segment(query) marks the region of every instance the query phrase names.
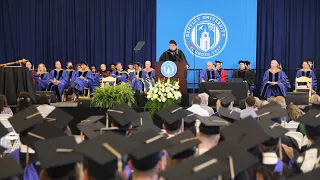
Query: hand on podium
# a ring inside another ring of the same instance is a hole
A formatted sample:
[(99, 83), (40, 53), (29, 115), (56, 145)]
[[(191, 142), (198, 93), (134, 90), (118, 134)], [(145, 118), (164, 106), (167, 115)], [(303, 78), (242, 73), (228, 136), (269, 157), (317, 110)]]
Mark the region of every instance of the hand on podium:
[(189, 67), (189, 65), (186, 65), (186, 69), (190, 68)]

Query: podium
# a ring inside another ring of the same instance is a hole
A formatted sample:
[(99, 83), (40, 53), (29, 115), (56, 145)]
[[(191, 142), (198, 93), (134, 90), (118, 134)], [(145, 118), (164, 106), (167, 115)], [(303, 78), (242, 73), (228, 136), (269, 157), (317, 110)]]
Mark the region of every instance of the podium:
[[(175, 63), (177, 67), (177, 72), (174, 77), (169, 78), (172, 80), (179, 81), (180, 90), (182, 94), (187, 94), (187, 71), (185, 62), (181, 61), (177, 61), (173, 63)], [(163, 76), (161, 72), (161, 67), (164, 62), (165, 61), (159, 61), (161, 62), (156, 62), (155, 67), (155, 73), (156, 81), (159, 78), (164, 79), (162, 78), (167, 78)]]

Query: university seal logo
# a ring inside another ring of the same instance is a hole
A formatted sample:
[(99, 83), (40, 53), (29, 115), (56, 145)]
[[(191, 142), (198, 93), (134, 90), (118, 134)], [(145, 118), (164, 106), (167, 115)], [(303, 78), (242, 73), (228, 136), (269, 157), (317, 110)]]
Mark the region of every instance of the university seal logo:
[(161, 66), (161, 72), (164, 77), (170, 78), (174, 76), (175, 76), (175, 75), (177, 72), (177, 67), (175, 63), (171, 61), (165, 61)]
[(209, 13), (202, 13), (204, 14), (199, 14), (193, 17), (187, 24), (184, 31), (184, 42), (186, 46), (190, 53), (195, 53), (195, 56), (199, 58), (208, 59), (216, 56), (221, 53), (227, 44), (228, 36), (227, 28), (224, 22), (217, 16), (213, 14)]

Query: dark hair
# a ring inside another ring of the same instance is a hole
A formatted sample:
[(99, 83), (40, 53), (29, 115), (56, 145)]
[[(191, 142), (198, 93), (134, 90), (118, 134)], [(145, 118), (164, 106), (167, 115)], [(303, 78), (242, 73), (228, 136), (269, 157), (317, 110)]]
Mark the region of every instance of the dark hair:
[[(122, 66), (122, 63), (121, 62), (117, 62), (116, 65), (121, 64)], [(112, 65), (112, 64), (111, 63), (111, 65)]]
[(4, 107), (8, 107), (7, 100), (5, 95), (0, 95), (0, 113), (3, 111)]
[(111, 63), (109, 67), (113, 66), (112, 65), (116, 66), (116, 64), (115, 63)]
[(305, 60), (308, 62), (312, 62), (313, 64), (314, 60), (310, 58), (310, 59)]
[(77, 164), (76, 163), (72, 163), (72, 164), (65, 165), (51, 168), (43, 169), (41, 170), (40, 175), (40, 179), (43, 180), (63, 179), (66, 180), (76, 180), (79, 178), (80, 174), (80, 170)]
[(170, 39), (169, 44), (173, 44), (177, 45), (177, 44), (175, 40), (171, 40)]
[(40, 93), (39, 98), (38, 104), (42, 105), (45, 104), (50, 105), (48, 98), (45, 94), (41, 94)]
[(248, 96), (250, 97), (247, 97), (245, 101), (246, 103), (249, 107), (253, 107), (255, 104), (255, 98), (252, 96)]
[(31, 102), (31, 97), (29, 93), (25, 91), (24, 91), (20, 92), (20, 93), (18, 97), (17, 104), (17, 112), (21, 111), (29, 107), (29, 105), (30, 107), (32, 103)]
[(195, 96), (193, 99), (192, 103), (195, 104), (196, 104), (200, 105), (201, 103), (201, 98), (199, 96)]

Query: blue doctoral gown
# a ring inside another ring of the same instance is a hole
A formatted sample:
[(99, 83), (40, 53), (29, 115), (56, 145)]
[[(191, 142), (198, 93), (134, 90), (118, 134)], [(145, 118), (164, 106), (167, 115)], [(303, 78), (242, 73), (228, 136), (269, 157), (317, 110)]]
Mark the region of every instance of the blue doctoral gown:
[(130, 72), (129, 77), (130, 83), (131, 81), (131, 85), (133, 89), (133, 90), (141, 92), (139, 91), (145, 91), (146, 89), (144, 84), (143, 73), (141, 70), (140, 71)]
[(203, 80), (207, 82), (221, 82), (221, 80), (220, 76), (218, 72), (214, 70), (205, 70), (207, 71), (202, 71), (200, 75), (200, 82), (204, 81)]
[(45, 72), (47, 73), (39, 74), (38, 77), (37, 91), (45, 91), (50, 81), (50, 77), (49, 73)]
[[(94, 78), (92, 72), (90, 71), (77, 71), (73, 73), (72, 83), (73, 83), (77, 84), (75, 85), (75, 89), (79, 91), (83, 91), (85, 87), (86, 88), (89, 88), (93, 83)], [(81, 77), (81, 76), (86, 78), (89, 81), (85, 81), (79, 77)]]
[[(312, 89), (315, 91), (317, 91), (317, 80), (315, 74), (312, 70), (306, 71), (304, 71), (300, 69), (300, 70), (297, 71), (296, 76), (298, 78), (303, 76), (305, 77), (312, 78)], [(299, 85), (307, 85), (304, 83), (299, 83)]]
[(112, 72), (111, 75), (112, 77), (116, 78), (116, 84), (121, 84), (123, 82), (127, 82), (128, 80), (128, 73), (127, 75), (126, 71), (116, 71), (116, 70)]
[[(261, 94), (262, 97), (268, 98), (272, 96), (276, 97), (277, 96), (281, 96), (286, 97), (287, 93), (287, 89), (292, 87), (291, 86), (289, 80), (287, 76), (283, 71), (279, 70), (273, 72), (272, 73), (270, 69), (266, 71), (265, 71), (262, 83)], [(267, 83), (268, 81), (273, 82), (277, 82), (277, 84), (273, 85)]]
[(90, 86), (91, 91), (94, 92), (97, 87), (100, 87), (100, 81), (101, 77), (100, 73), (93, 73), (92, 76), (93, 76), (93, 80), (91, 85)]
[[(50, 82), (48, 85), (47, 90), (50, 91), (55, 91), (57, 100), (60, 101), (64, 90), (67, 86), (68, 82), (68, 75), (66, 71), (64, 70), (56, 71), (58, 70), (52, 70), (50, 73)], [(57, 85), (56, 85), (53, 83), (51, 81), (55, 79), (55, 80), (59, 80), (61, 83)]]
[(150, 88), (150, 83), (151, 83), (153, 87), (155, 84), (155, 71), (152, 67), (148, 72), (146, 69), (143, 70), (142, 75), (143, 79), (144, 79), (146, 91), (148, 92)]
[(69, 88), (71, 84), (71, 80), (73, 76), (73, 73), (76, 71), (72, 69), (73, 70), (68, 70), (70, 69), (66, 70), (68, 77), (68, 84), (66, 88)]

